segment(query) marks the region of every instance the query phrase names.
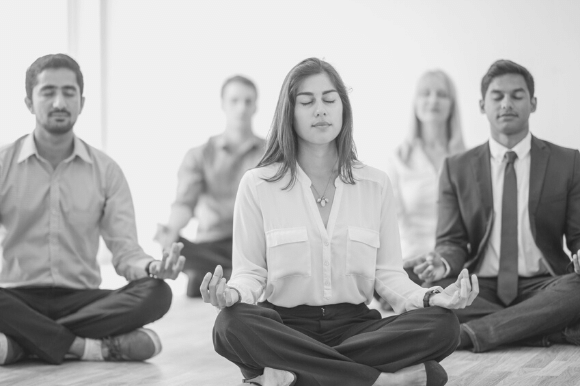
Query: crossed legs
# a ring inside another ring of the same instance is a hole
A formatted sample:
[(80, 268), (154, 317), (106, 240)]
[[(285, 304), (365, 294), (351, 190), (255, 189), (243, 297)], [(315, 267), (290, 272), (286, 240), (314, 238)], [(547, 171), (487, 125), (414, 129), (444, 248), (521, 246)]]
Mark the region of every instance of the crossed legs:
[[(573, 273), (557, 277), (520, 278), (518, 282), (518, 295), (511, 306), (505, 307), (497, 297), (496, 291), (497, 285), (497, 278), (479, 278), (480, 291), (478, 296), (470, 307), (454, 311), (471, 339), (475, 352), (484, 352), (503, 344), (507, 344), (544, 336), (561, 331), (566, 327), (580, 322), (580, 275)], [(444, 287), (454, 280), (445, 279), (435, 283)]]
[(169, 309), (172, 297), (170, 287), (160, 279), (144, 278), (132, 282), (119, 290), (79, 290), (63, 288), (40, 288), (36, 287), (7, 289), (0, 287), (0, 331), (22, 346), (26, 352), (36, 355), (48, 363), (57, 364), (61, 363), (76, 337), (97, 339), (127, 333), (161, 318)]
[(240, 303), (220, 311), (214, 329), (214, 345), (217, 352), (238, 366), (246, 378), (252, 378), (261, 374), (265, 366), (293, 372), (298, 376), (298, 385), (310, 386), (346, 384), (372, 385), (383, 372), (392, 373), (404, 368), (431, 360), (439, 361), (452, 353), (457, 346), (459, 329), (457, 319), (452, 312), (436, 307), (412, 311), (404, 314), (382, 319), (377, 311), (368, 309), (363, 305), (347, 305), (351, 307), (344, 315), (329, 315), (316, 319), (308, 317), (304, 318), (285, 314), (285, 309), (272, 309)]
[(232, 238), (212, 242), (194, 243), (182, 237), (177, 240), (184, 245), (181, 253), (186, 259), (183, 271), (188, 276), (189, 280), (187, 290), (187, 297), (197, 297), (201, 296), (200, 287), (203, 278), (207, 272), (213, 272), (217, 265), (221, 265), (224, 270), (224, 277), (229, 280), (231, 274), (232, 262)]

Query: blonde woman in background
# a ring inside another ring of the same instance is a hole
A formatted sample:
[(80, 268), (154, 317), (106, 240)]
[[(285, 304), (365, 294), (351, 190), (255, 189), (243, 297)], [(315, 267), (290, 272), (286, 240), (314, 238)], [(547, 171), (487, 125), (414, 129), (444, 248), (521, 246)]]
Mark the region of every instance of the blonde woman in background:
[[(432, 70), (423, 74), (418, 83), (413, 106), (413, 116), (409, 135), (390, 158), (387, 172), (393, 184), (394, 193), (398, 204), (398, 214), (403, 261), (428, 253), (434, 249), (437, 220), (437, 212), (438, 178), (441, 167), (445, 158), (465, 150), (459, 114), (456, 91), (453, 82), (447, 74), (440, 70)], [(411, 279), (419, 283), (423, 281), (411, 269), (407, 269)]]

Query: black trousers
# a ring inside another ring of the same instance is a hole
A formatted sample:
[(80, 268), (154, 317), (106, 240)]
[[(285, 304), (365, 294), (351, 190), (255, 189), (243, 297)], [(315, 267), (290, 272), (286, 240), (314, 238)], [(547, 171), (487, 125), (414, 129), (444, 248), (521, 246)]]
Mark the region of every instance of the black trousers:
[(57, 364), (61, 363), (76, 337), (83, 337), (97, 339), (129, 332), (161, 318), (169, 309), (172, 298), (171, 288), (163, 281), (151, 278), (144, 278), (131, 282), (119, 290), (109, 290), (93, 289), (83, 290), (53, 287), (38, 287), (0, 288), (0, 331), (16, 341), (30, 354), (34, 354), (48, 363)]
[[(464, 309), (454, 311), (460, 322), (464, 323), (474, 345), (474, 352), (481, 352), (488, 351), (500, 345), (517, 342), (528, 344), (532, 341), (541, 343), (543, 336), (563, 330), (567, 326), (580, 322), (580, 275), (573, 273), (556, 277), (547, 276), (527, 278), (521, 276), (518, 281), (518, 295), (512, 304), (506, 308), (497, 296), (497, 278), (478, 278), (480, 290), (479, 294), (472, 304)], [(433, 283), (445, 287), (457, 279), (449, 278)]]
[(263, 373), (264, 366), (295, 372), (298, 386), (372, 385), (382, 372), (394, 372), (406, 367), (432, 360), (440, 361), (452, 353), (459, 343), (459, 322), (451, 311), (437, 307), (416, 310), (383, 319), (377, 310), (369, 310), (366, 305), (339, 304), (320, 307), (300, 306), (293, 308), (279, 307), (266, 303), (262, 306), (239, 303), (221, 311), (216, 320), (213, 335), (215, 351), (237, 365), (245, 378), (252, 378)]
[(199, 288), (204, 277), (207, 272), (214, 272), (216, 266), (221, 265), (224, 270), (224, 276), (228, 281), (231, 275), (232, 263), (232, 238), (225, 239), (212, 242), (197, 243), (193, 243), (181, 236), (177, 241), (183, 243), (184, 247), (181, 253), (186, 259), (183, 272), (187, 274), (189, 278), (187, 292), (187, 296), (192, 297), (200, 297), (201, 295)]

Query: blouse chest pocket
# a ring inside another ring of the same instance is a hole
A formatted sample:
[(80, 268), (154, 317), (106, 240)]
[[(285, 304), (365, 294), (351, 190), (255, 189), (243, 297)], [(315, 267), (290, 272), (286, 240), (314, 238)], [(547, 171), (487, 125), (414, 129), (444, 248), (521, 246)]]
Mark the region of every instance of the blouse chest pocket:
[(311, 274), (311, 252), (306, 227), (298, 227), (296, 228), (274, 229), (266, 233), (268, 274), (268, 279), (274, 281), (289, 276), (304, 276), (309, 277)]
[(377, 251), (380, 246), (380, 242), (379, 233), (375, 230), (349, 226), (348, 229), (346, 266), (346, 275), (358, 275), (370, 279), (374, 279), (375, 277)]

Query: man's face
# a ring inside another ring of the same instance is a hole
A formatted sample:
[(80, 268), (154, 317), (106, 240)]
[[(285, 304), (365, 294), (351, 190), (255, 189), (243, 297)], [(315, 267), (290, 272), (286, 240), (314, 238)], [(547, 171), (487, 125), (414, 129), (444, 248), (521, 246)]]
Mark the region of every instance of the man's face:
[(70, 132), (83, 108), (84, 102), (84, 97), (81, 97), (80, 89), (77, 83), (76, 76), (72, 70), (65, 68), (49, 68), (38, 74), (37, 82), (32, 91), (32, 100), (26, 97), (25, 102), (30, 112), (36, 116), (37, 127), (41, 128), (54, 135), (63, 134)]
[(523, 76), (519, 74), (506, 74), (494, 78), (490, 84), (485, 95), (485, 99), (480, 101), (481, 112), (486, 114), (489, 121), (493, 137), (496, 138), (500, 135), (512, 136), (524, 133), (529, 129), (529, 117), (531, 113), (535, 111), (537, 102), (535, 97), (531, 98), (529, 91)]
[(256, 110), (256, 100), (257, 96), (255, 90), (251, 87), (240, 82), (233, 82), (228, 84), (224, 90), (222, 100), (222, 108), (226, 116), (227, 123), (240, 124), (249, 124)]

